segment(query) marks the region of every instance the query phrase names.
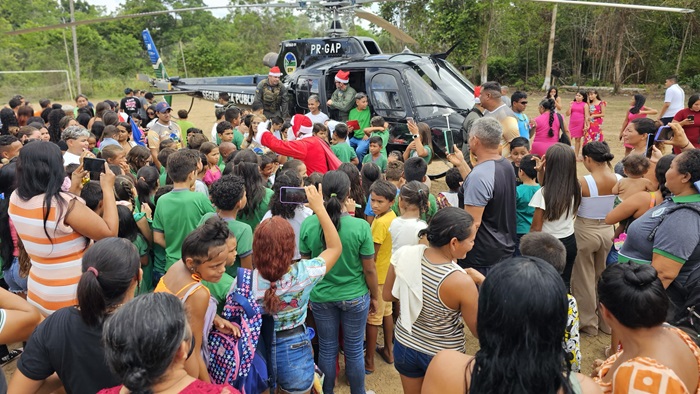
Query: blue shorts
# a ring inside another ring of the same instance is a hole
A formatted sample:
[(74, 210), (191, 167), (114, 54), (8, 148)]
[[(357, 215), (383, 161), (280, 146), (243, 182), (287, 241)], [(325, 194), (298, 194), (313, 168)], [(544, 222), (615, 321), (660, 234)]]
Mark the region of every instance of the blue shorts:
[(402, 345), (398, 340), (394, 340), (394, 365), (396, 370), (402, 375), (411, 378), (421, 378), (425, 376), (428, 367), (433, 357), (433, 356), (415, 350)]
[(6, 284), (7, 283), (10, 292), (15, 293), (27, 292), (27, 284), (28, 278), (22, 278), (19, 273), (19, 262), (17, 257), (14, 257), (11, 266), (8, 270), (4, 270), (3, 273)]
[(280, 333), (276, 332), (273, 340), (273, 344), (271, 350), (271, 358), (273, 365), (277, 386), (286, 392), (292, 394), (309, 392), (313, 385), (315, 368), (311, 343), (307, 334), (304, 325), (295, 329)]

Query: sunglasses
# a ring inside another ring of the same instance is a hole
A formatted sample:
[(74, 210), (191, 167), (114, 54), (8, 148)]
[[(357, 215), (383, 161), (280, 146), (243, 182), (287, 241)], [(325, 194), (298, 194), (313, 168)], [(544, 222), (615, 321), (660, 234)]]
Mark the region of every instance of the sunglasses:
[(528, 101), (522, 101), (518, 102), (519, 104), (526, 105), (528, 104)]

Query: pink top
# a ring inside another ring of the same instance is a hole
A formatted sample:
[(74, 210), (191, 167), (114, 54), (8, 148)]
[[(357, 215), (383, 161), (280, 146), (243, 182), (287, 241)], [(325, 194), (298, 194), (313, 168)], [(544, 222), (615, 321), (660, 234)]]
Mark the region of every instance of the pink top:
[(549, 147), (559, 141), (560, 129), (560, 123), (557, 114), (554, 114), (553, 122), (551, 128), (553, 132), (551, 137), (548, 135), (550, 127), (549, 126), (550, 112), (547, 111), (535, 118), (536, 130), (530, 153), (540, 155), (540, 156), (544, 155)]
[[(240, 394), (240, 392), (234, 388), (228, 385), (222, 385), (207, 383), (200, 380), (196, 380), (180, 391), (180, 394)], [(124, 386), (118, 386), (105, 389), (99, 391), (98, 394), (119, 394), (121, 389)]]
[(222, 177), (221, 173), (218, 167), (215, 166), (207, 170), (202, 180), (207, 186), (209, 186)]
[(628, 109), (628, 121), (630, 122), (635, 119), (640, 118), (646, 118), (648, 114), (644, 114), (640, 112), (649, 108), (643, 106), (639, 113), (635, 114), (632, 114)]

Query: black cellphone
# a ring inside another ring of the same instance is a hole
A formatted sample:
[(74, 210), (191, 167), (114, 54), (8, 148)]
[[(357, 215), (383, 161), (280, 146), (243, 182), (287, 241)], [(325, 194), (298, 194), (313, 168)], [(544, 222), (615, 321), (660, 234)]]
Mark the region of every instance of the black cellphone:
[(694, 121), (694, 115), (688, 115), (687, 118), (688, 120), (693, 121)]
[(653, 152), (653, 150), (655, 139), (653, 134), (649, 133), (647, 139), (646, 157), (651, 159)]
[(92, 158), (85, 157), (83, 160), (83, 166), (84, 170), (91, 172), (105, 172), (105, 165), (106, 161), (104, 159), (96, 158)]
[(304, 204), (308, 202), (305, 189), (302, 187), (280, 187), (280, 203)]

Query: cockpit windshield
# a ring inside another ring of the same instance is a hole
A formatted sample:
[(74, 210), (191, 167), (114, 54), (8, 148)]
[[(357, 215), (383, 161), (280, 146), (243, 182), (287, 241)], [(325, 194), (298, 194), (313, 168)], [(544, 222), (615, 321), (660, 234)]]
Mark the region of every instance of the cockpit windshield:
[(407, 81), (417, 112), (416, 116), (420, 118), (428, 118), (448, 114), (460, 109), (464, 110), (471, 109), (474, 104), (474, 94), (468, 87), (472, 88), (471, 84), (456, 71), (448, 62), (439, 60), (423, 57), (419, 59), (411, 59), (410, 64), (412, 68), (404, 70), (404, 75)]

